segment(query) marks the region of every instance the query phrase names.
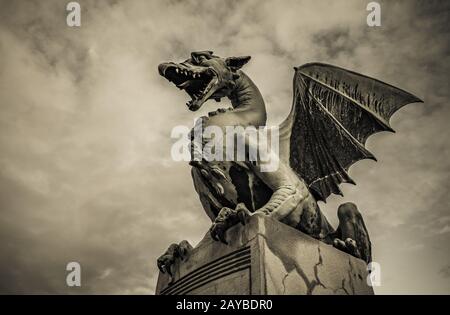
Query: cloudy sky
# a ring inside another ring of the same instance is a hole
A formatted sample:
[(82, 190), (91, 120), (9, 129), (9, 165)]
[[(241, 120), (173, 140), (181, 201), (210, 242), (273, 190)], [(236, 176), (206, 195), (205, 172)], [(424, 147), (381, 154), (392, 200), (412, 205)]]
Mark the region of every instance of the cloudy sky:
[[(171, 244), (187, 238), (193, 245), (202, 238), (210, 224), (193, 189), (188, 164), (172, 161), (170, 131), (177, 125), (191, 125), (195, 117), (219, 106), (213, 101), (198, 114), (185, 109), (186, 96), (158, 75), (157, 64), (163, 61), (185, 59), (191, 51), (209, 49), (222, 56), (251, 55), (253, 59), (244, 69), (260, 88), (267, 103), (270, 124), (280, 123), (290, 110), (293, 67), (314, 61), (330, 63), (376, 77), (407, 90), (426, 102), (407, 106), (394, 115), (390, 123), (398, 133), (376, 134), (366, 144), (380, 162), (362, 161), (349, 170), (358, 186), (344, 185), (345, 198), (333, 197), (322, 209), (333, 224), (337, 224), (336, 209), (341, 202), (352, 201), (358, 205), (365, 218), (373, 242), (374, 260), (381, 264), (382, 286), (375, 289), (377, 293), (450, 293), (450, 198), (448, 194), (450, 167), (449, 123), (450, 113), (449, 4), (444, 1), (382, 1), (382, 27), (370, 28), (366, 25), (366, 1), (298, 1), (263, 1), (251, 0), (229, 1), (143, 1), (81, 1), (81, 28), (69, 28), (66, 23), (65, 1), (0, 1), (0, 293), (124, 293), (153, 294), (157, 278), (156, 258)], [(68, 288), (65, 283), (66, 265), (70, 261), (80, 262), (82, 269), (82, 288)]]

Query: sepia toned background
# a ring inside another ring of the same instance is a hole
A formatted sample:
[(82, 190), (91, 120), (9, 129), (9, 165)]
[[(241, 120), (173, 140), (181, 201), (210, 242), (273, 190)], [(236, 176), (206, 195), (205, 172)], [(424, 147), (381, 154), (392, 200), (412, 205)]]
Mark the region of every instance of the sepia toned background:
[[(379, 294), (450, 293), (450, 206), (449, 185), (450, 163), (449, 127), (450, 112), (449, 3), (445, 1), (382, 1), (382, 27), (369, 28), (366, 24), (366, 1), (301, 1), (297, 0), (275, 1), (243, 0), (237, 1), (81, 1), (81, 28), (69, 28), (66, 24), (66, 1), (0, 1), (0, 293), (121, 293), (153, 294), (157, 278), (156, 258), (172, 243), (186, 239), (194, 244), (202, 238), (210, 224), (193, 189), (188, 164), (170, 159), (171, 129), (178, 125), (192, 126), (194, 118), (219, 106), (216, 102), (207, 103), (200, 113), (186, 111), (186, 95), (158, 75), (157, 66), (159, 62), (185, 59), (191, 51), (209, 49), (221, 56), (251, 55), (252, 59), (244, 69), (259, 87), (267, 103), (270, 124), (280, 123), (290, 110), (293, 67), (314, 61), (330, 63), (372, 76), (407, 90), (423, 99), (426, 103), (409, 105), (395, 114), (390, 123), (397, 134), (383, 133), (371, 137), (366, 144), (379, 161), (361, 161), (349, 170), (358, 186), (343, 185), (344, 198), (334, 197), (321, 206), (331, 222), (336, 225), (336, 208), (343, 201), (355, 201), (363, 214), (372, 239), (374, 261), (381, 263), (381, 286), (374, 289)], [(78, 261), (82, 268), (82, 287), (68, 289), (65, 280), (68, 261)]]

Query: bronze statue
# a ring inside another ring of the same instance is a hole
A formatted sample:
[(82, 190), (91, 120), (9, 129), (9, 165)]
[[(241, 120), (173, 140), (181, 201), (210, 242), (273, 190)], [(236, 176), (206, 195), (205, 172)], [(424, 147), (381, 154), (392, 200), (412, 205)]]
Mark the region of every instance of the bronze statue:
[[(210, 232), (214, 239), (226, 243), (225, 233), (228, 228), (240, 222), (245, 224), (246, 218), (254, 213), (262, 213), (291, 226), (305, 233), (367, 262), (371, 262), (371, 242), (361, 214), (353, 203), (342, 204), (338, 209), (339, 227), (334, 229), (319, 209), (317, 201), (325, 201), (331, 193), (342, 195), (338, 185), (345, 182), (355, 184), (347, 172), (350, 166), (361, 159), (376, 159), (364, 146), (369, 135), (382, 131), (393, 131), (389, 124), (390, 117), (405, 104), (423, 101), (413, 95), (398, 88), (369, 77), (331, 65), (316, 63), (309, 63), (295, 69), (292, 111), (279, 127), (279, 168), (272, 172), (263, 172), (259, 163), (252, 161), (192, 161), (192, 175), (195, 188), (206, 212), (213, 222)], [(187, 93), (192, 99), (186, 104), (190, 110), (197, 111), (209, 98), (218, 101), (225, 96), (231, 100), (232, 108), (210, 112), (207, 117), (202, 117), (202, 127), (213, 126), (253, 126), (258, 127), (266, 125), (266, 112), (263, 98), (258, 89), (248, 76), (240, 69), (250, 60), (250, 56), (221, 58), (208, 51), (192, 52), (190, 59), (180, 63), (167, 62), (159, 65), (159, 73), (168, 80)], [(157, 260), (160, 271), (170, 273), (170, 266), (178, 257), (183, 259), (192, 247), (184, 240), (181, 244), (173, 244), (166, 253)]]

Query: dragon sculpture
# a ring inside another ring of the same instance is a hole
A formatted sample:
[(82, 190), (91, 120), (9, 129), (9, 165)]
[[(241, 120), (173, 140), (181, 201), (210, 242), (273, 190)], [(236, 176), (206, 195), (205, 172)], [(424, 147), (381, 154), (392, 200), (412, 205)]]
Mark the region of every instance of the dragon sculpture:
[[(339, 185), (343, 183), (354, 183), (347, 173), (350, 166), (361, 159), (376, 159), (364, 146), (369, 135), (382, 131), (393, 131), (389, 124), (390, 117), (404, 105), (422, 101), (410, 93), (375, 79), (331, 65), (316, 63), (309, 63), (295, 68), (292, 108), (288, 116), (279, 127), (279, 168), (272, 172), (262, 172), (260, 163), (252, 161), (191, 161), (193, 182), (204, 208), (213, 223), (209, 231), (213, 239), (226, 243), (226, 232), (229, 227), (244, 221), (254, 213), (262, 213), (297, 229), (305, 233), (367, 262), (371, 262), (371, 242), (362, 216), (354, 203), (341, 204), (338, 209), (339, 226), (335, 230), (320, 210), (317, 202), (326, 200), (332, 193), (342, 195)], [(209, 51), (192, 52), (190, 58), (180, 63), (169, 62), (160, 64), (158, 68), (161, 75), (187, 93), (192, 98), (186, 105), (190, 111), (197, 111), (209, 98), (219, 101), (225, 96), (231, 101), (232, 107), (227, 109), (219, 109), (201, 118), (202, 127), (213, 126), (251, 126), (260, 127), (266, 125), (266, 110), (263, 98), (255, 83), (240, 69), (250, 60), (250, 56), (221, 58)], [(171, 265), (178, 259), (185, 259), (192, 248), (186, 240), (173, 245), (157, 260), (160, 271), (171, 273)]]

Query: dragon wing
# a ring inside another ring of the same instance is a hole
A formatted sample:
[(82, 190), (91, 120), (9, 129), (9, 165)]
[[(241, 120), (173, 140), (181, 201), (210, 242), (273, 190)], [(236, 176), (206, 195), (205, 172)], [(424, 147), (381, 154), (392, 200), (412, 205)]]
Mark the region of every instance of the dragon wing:
[(312, 63), (295, 68), (293, 105), (290, 114), (280, 126), (280, 155), (305, 182), (317, 200), (325, 201), (331, 193), (342, 195), (339, 185), (344, 182), (355, 184), (346, 171), (354, 163), (362, 159), (376, 159), (365, 147), (365, 142), (370, 135), (382, 131), (394, 131), (389, 124), (390, 117), (403, 106), (409, 103), (423, 102), (418, 98), (407, 92), (372, 78), (331, 65), (316, 63)]

